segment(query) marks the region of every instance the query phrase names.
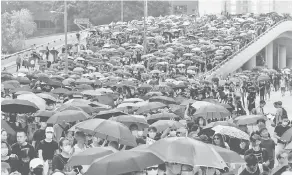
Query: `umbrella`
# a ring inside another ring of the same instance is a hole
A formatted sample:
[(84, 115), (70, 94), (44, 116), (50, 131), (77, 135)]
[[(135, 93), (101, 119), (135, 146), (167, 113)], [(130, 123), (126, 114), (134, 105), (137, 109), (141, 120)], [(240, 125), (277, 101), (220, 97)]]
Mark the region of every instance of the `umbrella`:
[(151, 97), (149, 100), (149, 102), (159, 102), (169, 104), (176, 104), (176, 102), (173, 98), (164, 96), (153, 96), (155, 97)]
[(46, 100), (50, 100), (54, 102), (57, 102), (57, 99), (52, 95), (48, 93), (40, 93), (36, 94), (36, 95)]
[(238, 125), (245, 125), (256, 124), (258, 120), (267, 120), (267, 118), (263, 115), (243, 115), (245, 116), (240, 116), (233, 119), (233, 122)]
[(41, 110), (45, 110), (46, 108), (46, 101), (40, 97), (36, 96), (38, 95), (32, 94), (22, 94), (18, 96), (17, 95), (17, 99), (20, 99), (29, 101), (35, 104), (36, 104), (37, 107)]
[(5, 129), (7, 133), (12, 135), (16, 135), (16, 132), (14, 130), (5, 120), (1, 119), (1, 129)]
[(151, 152), (146, 150), (125, 150), (123, 151), (117, 152), (97, 160), (93, 162), (85, 174), (86, 175), (96, 174), (96, 172), (97, 172), (104, 175), (117, 175), (131, 172), (140, 171), (141, 171), (150, 166), (161, 164), (164, 162), (157, 156)]
[(123, 112), (122, 113), (120, 109), (110, 109), (112, 110), (101, 111), (96, 115), (93, 117), (96, 118), (109, 119), (109, 118), (122, 115), (127, 115), (127, 114)]
[(284, 140), (289, 142), (292, 141), (292, 128), (291, 128), (286, 131), (285, 132), (281, 137), (281, 140)]
[(56, 88), (58, 89), (54, 89), (52, 92), (52, 93), (57, 94), (65, 94), (69, 92), (69, 90), (67, 89), (61, 88)]
[(249, 135), (246, 133), (242, 131), (241, 130), (234, 127), (228, 126), (216, 125), (218, 126), (213, 127), (212, 130), (213, 130), (217, 133), (219, 133), (223, 135), (227, 135), (231, 137), (234, 137), (240, 139), (249, 140)]
[(69, 122), (74, 122), (80, 120), (82, 120), (80, 121), (88, 119), (91, 117), (88, 114), (82, 111), (70, 110), (65, 110), (67, 111), (62, 111), (55, 114), (48, 119), (47, 123), (49, 123), (54, 124), (64, 122), (62, 121)]
[(211, 147), (204, 143), (200, 141), (185, 137), (170, 137), (172, 138), (167, 138), (157, 141), (148, 147), (154, 154), (161, 158), (165, 162), (176, 163), (193, 166), (199, 166), (212, 167), (222, 169), (227, 166), (221, 156)]
[(220, 103), (220, 102), (214, 99), (203, 99), (203, 101), (209, 102), (213, 104), (220, 105), (228, 109), (229, 109), (233, 108), (229, 105), (224, 103)]
[(219, 154), (223, 159), (226, 163), (243, 164), (245, 163), (244, 159), (237, 153), (231, 150), (217, 146), (210, 144), (207, 145), (209, 146), (215, 150), (215, 151), (219, 153)]
[(223, 118), (231, 115), (231, 114), (227, 109), (222, 106), (216, 105), (211, 105), (207, 106), (203, 106), (198, 109), (195, 113), (194, 116), (203, 116), (205, 118), (209, 118), (207, 119), (214, 118)]
[(185, 126), (181, 123), (177, 121), (171, 120), (160, 120), (156, 122), (149, 126), (154, 127), (156, 127), (158, 131), (158, 132), (162, 132), (168, 128), (171, 128), (178, 129), (182, 127), (183, 127)]
[(122, 123), (127, 126), (130, 127), (131, 124), (136, 124), (138, 125), (138, 129), (142, 129), (143, 130), (144, 128), (148, 128), (149, 126), (144, 116), (132, 115), (119, 115), (121, 116), (117, 116), (115, 121)]
[(111, 141), (116, 141), (121, 144), (131, 146), (136, 146), (136, 140), (129, 129), (129, 128), (122, 124), (118, 122), (110, 120), (98, 119), (92, 119), (84, 121), (79, 125), (76, 128), (86, 133), (97, 136), (97, 137)]
[(196, 108), (197, 109), (202, 108), (200, 107), (215, 105), (209, 102), (201, 101), (194, 101), (192, 105), (192, 107)]
[(267, 75), (260, 75), (257, 79), (257, 81), (266, 81), (270, 80), (270, 77)]
[(8, 100), (3, 100), (1, 104), (1, 110), (2, 112), (17, 113), (33, 113), (40, 109), (36, 106), (36, 104), (31, 102), (27, 100), (15, 99), (6, 99)]
[(204, 127), (204, 129), (211, 128), (212, 128), (219, 125), (223, 126), (227, 126), (236, 127), (237, 129), (237, 125), (233, 123), (226, 121), (218, 121), (216, 122), (212, 122), (208, 124)]
[(154, 114), (149, 117), (147, 117), (147, 120), (168, 120), (177, 118), (181, 118), (179, 116), (173, 113), (167, 113), (166, 112), (162, 113)]
[(127, 99), (123, 99), (125, 100), (122, 102), (128, 102), (126, 103), (132, 102), (133, 103), (138, 102), (142, 102), (145, 100), (138, 98), (131, 98)]
[(150, 111), (153, 110), (157, 110), (157, 109), (166, 107), (166, 105), (162, 103), (158, 102), (149, 102), (149, 103), (138, 108), (140, 109), (137, 110), (137, 114), (145, 113)]
[(94, 148), (90, 148), (86, 149), (86, 150), (74, 155), (69, 159), (68, 164), (70, 166), (85, 165), (89, 165), (97, 159), (111, 154), (115, 152), (112, 149), (104, 147), (96, 147)]
[(55, 114), (57, 113), (54, 111), (40, 110), (38, 111), (33, 115), (37, 117), (42, 117), (49, 118)]

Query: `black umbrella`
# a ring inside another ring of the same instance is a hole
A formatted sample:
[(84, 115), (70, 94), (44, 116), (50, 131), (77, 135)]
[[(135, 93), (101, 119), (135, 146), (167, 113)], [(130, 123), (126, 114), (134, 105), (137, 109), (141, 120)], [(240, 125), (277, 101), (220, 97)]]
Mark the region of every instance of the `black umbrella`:
[(56, 50), (50, 50), (50, 53), (54, 55), (58, 55), (59, 52)]
[(121, 110), (115, 109), (111, 109), (113, 110), (101, 111), (96, 115), (95, 114), (94, 118), (109, 119), (109, 118), (118, 116), (123, 115), (127, 115), (126, 113), (119, 111)]
[(33, 103), (27, 100), (15, 99), (8, 99), (3, 101), (2, 100), (1, 106), (1, 110), (2, 112), (15, 113), (33, 113), (40, 109)]

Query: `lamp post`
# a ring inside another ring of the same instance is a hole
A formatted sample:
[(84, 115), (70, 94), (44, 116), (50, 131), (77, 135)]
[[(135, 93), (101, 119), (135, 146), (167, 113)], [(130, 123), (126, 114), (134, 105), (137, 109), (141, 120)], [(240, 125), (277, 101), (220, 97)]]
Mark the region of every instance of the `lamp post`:
[(64, 12), (50, 11), (51, 13), (55, 13), (64, 14), (64, 25), (65, 41), (65, 72), (67, 75), (68, 71), (68, 58), (67, 43), (67, 24), (68, 26), (67, 17), (67, 2), (68, 1), (64, 0)]
[(123, 0), (121, 0), (121, 20), (123, 23)]
[(144, 41), (143, 40), (144, 49), (144, 54), (146, 54), (147, 47), (146, 49), (147, 45), (146, 43), (147, 41), (147, 37), (146, 39), (147, 35), (147, 27), (146, 23), (147, 13), (147, 0), (144, 0), (144, 22), (143, 20), (144, 24), (144, 33), (143, 31), (144, 35), (144, 39), (143, 37)]

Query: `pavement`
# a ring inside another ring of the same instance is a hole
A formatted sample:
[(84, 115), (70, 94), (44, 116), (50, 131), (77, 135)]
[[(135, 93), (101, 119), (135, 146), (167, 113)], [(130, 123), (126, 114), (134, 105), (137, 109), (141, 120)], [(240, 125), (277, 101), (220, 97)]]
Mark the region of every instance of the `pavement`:
[[(60, 34), (61, 35), (52, 36), (37, 38), (26, 40), (26, 44), (27, 48), (31, 48), (31, 47), (34, 43), (36, 46), (43, 45), (42, 47), (36, 49), (39, 50), (45, 50), (47, 46), (51, 49), (54, 48), (57, 50), (59, 50), (65, 44), (64, 42), (65, 36)], [(14, 73), (16, 70), (16, 66), (15, 64), (17, 56), (13, 56), (9, 58), (4, 60), (1, 60), (1, 68), (2, 70), (5, 66), (8, 73)], [(77, 43), (76, 33), (71, 33), (69, 34), (68, 35), (68, 44), (73, 43)]]

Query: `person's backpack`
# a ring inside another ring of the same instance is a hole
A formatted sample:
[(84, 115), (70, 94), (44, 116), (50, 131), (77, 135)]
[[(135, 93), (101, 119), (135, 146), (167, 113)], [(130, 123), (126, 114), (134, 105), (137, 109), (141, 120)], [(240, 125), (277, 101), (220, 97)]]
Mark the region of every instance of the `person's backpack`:
[(288, 118), (287, 112), (282, 106), (282, 114), (281, 118), (283, 119)]

